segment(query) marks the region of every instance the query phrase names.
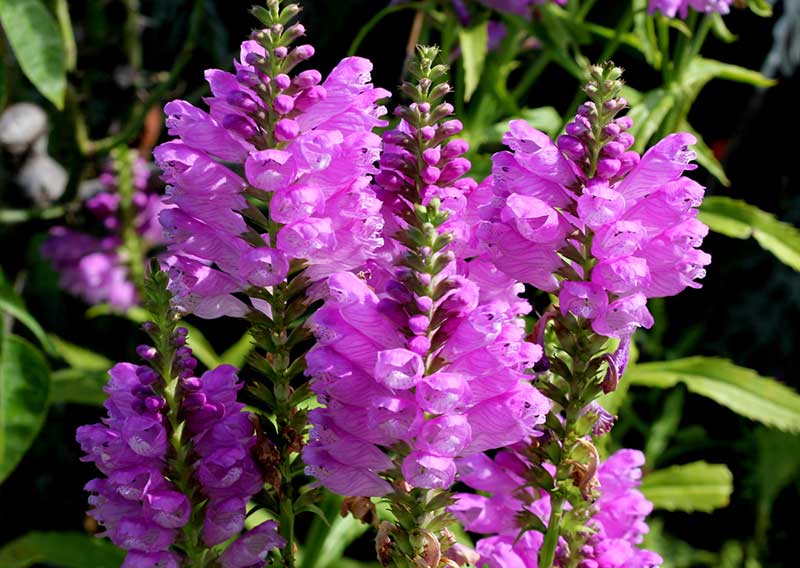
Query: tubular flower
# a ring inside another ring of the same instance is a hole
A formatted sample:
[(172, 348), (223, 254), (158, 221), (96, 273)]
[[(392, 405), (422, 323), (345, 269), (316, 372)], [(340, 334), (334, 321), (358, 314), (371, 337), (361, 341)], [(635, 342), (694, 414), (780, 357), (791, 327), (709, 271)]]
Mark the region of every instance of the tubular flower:
[[(495, 568), (534, 568), (543, 539), (542, 532), (529, 529), (518, 539), (520, 528), (516, 520), (532, 514), (545, 524), (550, 514), (550, 498), (546, 493), (525, 486), (525, 476), (530, 465), (523, 456), (512, 448), (500, 451), (492, 458), (481, 454), (458, 461), (459, 478), (465, 484), (483, 494), (461, 493), (455, 495), (457, 502), (449, 509), (468, 531), (491, 535), (476, 542), (476, 551), (481, 557), (477, 565)], [(561, 539), (558, 555), (563, 556), (570, 544), (579, 552), (581, 568), (650, 568), (661, 565), (662, 560), (656, 553), (638, 548), (649, 529), (644, 520), (653, 508), (638, 489), (644, 457), (638, 450), (619, 450), (601, 464), (598, 470), (599, 497), (590, 510), (588, 538), (579, 548)]]
[(371, 62), (354, 56), (342, 60), (323, 82), (320, 72), (308, 70), (289, 76), (295, 66), (314, 55), (312, 45), (287, 46), (306, 32), (301, 24), (277, 24), (256, 32), (241, 45), (240, 60), (234, 61), (235, 73), (212, 69), (205, 72), (213, 96), (205, 99), (209, 113), (179, 99), (166, 104), (168, 132), (178, 138), (155, 149), (155, 157), (169, 186), (167, 202), (175, 206), (163, 212), (160, 219), (169, 242), (171, 284), (177, 308), (207, 319), (227, 315), (240, 318), (254, 308), (264, 311), (263, 301), (255, 297), (249, 305), (232, 295), (253, 288), (263, 289), (285, 281), (288, 274), (306, 266), (305, 275), (313, 281), (339, 270), (359, 267), (382, 244), (380, 206), (369, 184), (380, 152), (380, 139), (372, 130), (387, 123), (379, 118), (386, 110), (375, 103), (390, 93), (370, 85)]
[(503, 140), (510, 150), (493, 156), (493, 174), (478, 193), (482, 195), (477, 208), (483, 222), (478, 232), (497, 267), (509, 275), (548, 292), (558, 293), (561, 311), (589, 320), (595, 333), (609, 337), (627, 338), (640, 326), (649, 328), (654, 322), (647, 308), (647, 298), (673, 296), (687, 287), (697, 288), (711, 256), (698, 249), (709, 229), (695, 217), (705, 189), (682, 174), (697, 167), (690, 164), (696, 155), (688, 147), (697, 141), (690, 133), (669, 134), (641, 157), (630, 149), (634, 138), (627, 132), (633, 124), (628, 117), (614, 118), (627, 105), (623, 98), (611, 97), (601, 102), (586, 102), (556, 144), (523, 121), (513, 121)]
[[(415, 488), (446, 489), (454, 482), (457, 458), (530, 438), (535, 424), (542, 422), (550, 404), (528, 381), (523, 371), (541, 357), (540, 347), (526, 342), (520, 316), (531, 308), (516, 296), (523, 288), (484, 260), (454, 261), (454, 241), (467, 236), (469, 228), (464, 218), (468, 196), (476, 184), (463, 176), (469, 169), (464, 141), (450, 138), (462, 130), (459, 120), (445, 120), (453, 111), (448, 103), (435, 104), (450, 90), (446, 83), (433, 84), (428, 77), (440, 77), (445, 71), (431, 65), (432, 53), (421, 47), (421, 89), (416, 95), (418, 102), (398, 109), (400, 125), (384, 134), (384, 152), (376, 180), (386, 222), (384, 247), (369, 268), (369, 283), (351, 273), (334, 274), (327, 280), (325, 304), (309, 320), (318, 342), (308, 355), (308, 370), (313, 388), (325, 406), (311, 412), (311, 441), (303, 453), (308, 472), (332, 491), (347, 495), (376, 496), (393, 490), (385, 478), (396, 465), (388, 450), (402, 447), (399, 468), (403, 479)], [(404, 91), (416, 88), (407, 83)]]
[[(115, 545), (129, 551), (124, 566), (131, 568), (185, 566), (196, 546), (182, 530), (202, 510), (204, 544), (210, 548), (238, 535), (243, 529), (247, 502), (262, 487), (262, 476), (250, 454), (255, 441), (254, 428), (242, 404), (235, 401), (240, 386), (233, 367), (225, 364), (194, 378), (193, 370), (197, 363), (184, 343), (187, 330), (180, 328), (172, 336), (172, 343), (177, 346), (172, 367), (179, 387), (171, 390), (163, 377), (149, 366), (120, 363), (111, 369), (109, 383), (105, 390), (109, 397), (105, 404), (109, 416), (101, 423), (80, 427), (77, 432), (77, 439), (86, 455), (82, 461), (92, 461), (105, 476), (89, 482), (91, 514), (105, 529), (104, 533)], [(266, 522), (239, 537), (220, 558), (223, 568), (239, 568), (253, 565), (273, 548), (284, 545), (274, 522)], [(155, 348), (143, 345), (136, 350), (145, 360), (157, 362), (163, 358)], [(207, 503), (201, 505), (195, 497), (197, 489)], [(191, 454), (183, 449), (191, 445)], [(178, 407), (169, 404), (177, 400)]]
[[(108, 303), (114, 310), (124, 311), (139, 302), (136, 287), (131, 277), (129, 263), (140, 261), (126, 257), (127, 251), (123, 250), (123, 232), (125, 228), (122, 212), (122, 196), (119, 190), (119, 173), (108, 167), (97, 180), (101, 190), (86, 200), (85, 207), (97, 221), (101, 223), (104, 236), (99, 237), (63, 226), (52, 227), (42, 246), (41, 252), (59, 274), (61, 287), (90, 304)], [(145, 251), (162, 243), (161, 230), (157, 220), (158, 214), (163, 207), (160, 196), (150, 182), (150, 165), (139, 157), (132, 164), (131, 224)]]
[(709, 14), (718, 13), (726, 16), (730, 11), (730, 7), (734, 4), (734, 0), (649, 0), (649, 13), (653, 14), (656, 10), (669, 17), (674, 17), (677, 15), (684, 20), (687, 16), (690, 8), (695, 11), (702, 14)]

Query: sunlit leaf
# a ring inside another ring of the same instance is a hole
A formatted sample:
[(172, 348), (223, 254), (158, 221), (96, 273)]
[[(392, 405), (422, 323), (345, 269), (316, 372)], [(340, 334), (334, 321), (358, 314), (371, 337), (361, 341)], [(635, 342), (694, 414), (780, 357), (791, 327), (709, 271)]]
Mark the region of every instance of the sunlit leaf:
[(12, 335), (5, 335), (0, 343), (0, 482), (6, 479), (20, 461), (38, 434), (45, 420), (49, 398), (50, 378), (48, 366), (41, 352), (22, 338)]
[(645, 363), (629, 366), (624, 378), (633, 385), (661, 388), (669, 388), (683, 382), (691, 392), (707, 397), (745, 417), (790, 432), (800, 432), (800, 396), (790, 388), (773, 379), (760, 376), (753, 370), (737, 366), (726, 359), (703, 357), (692, 357), (668, 361)]
[(23, 72), (40, 93), (59, 109), (63, 108), (66, 83), (65, 51), (62, 40), (62, 35), (56, 20), (40, 0), (0, 0), (0, 22)]
[(102, 406), (108, 397), (103, 388), (108, 382), (108, 371), (100, 370), (93, 370), (73, 368), (54, 371), (51, 376), (51, 403), (73, 403), (94, 406)]
[(711, 196), (704, 199), (700, 209), (699, 218), (712, 230), (730, 237), (744, 239), (752, 237), (765, 249), (772, 253), (782, 262), (800, 272), (800, 229), (776, 219), (773, 215), (743, 201), (723, 196)]
[(56, 354), (60, 356), (69, 366), (81, 369), (106, 371), (113, 366), (113, 362), (104, 356), (88, 349), (69, 342), (53, 334), (48, 335), (54, 347)]
[(671, 467), (651, 472), (645, 476), (640, 488), (646, 498), (652, 502), (655, 508), (676, 511), (690, 512), (694, 511), (709, 512), (728, 505), (733, 488), (733, 477), (728, 467), (722, 464), (711, 464), (701, 461)]
[(488, 35), (488, 22), (484, 22), (475, 26), (468, 28), (460, 28), (458, 33), (459, 37), (459, 44), (461, 48), (465, 79), (464, 100), (468, 102), (477, 88), (482, 74), (487, 51)]

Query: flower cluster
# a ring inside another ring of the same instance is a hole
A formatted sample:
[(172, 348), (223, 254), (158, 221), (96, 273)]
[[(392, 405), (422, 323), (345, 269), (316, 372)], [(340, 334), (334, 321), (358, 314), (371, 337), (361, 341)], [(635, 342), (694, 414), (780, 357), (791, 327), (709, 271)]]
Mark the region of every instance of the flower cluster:
[[(234, 62), (236, 74), (214, 69), (205, 72), (213, 96), (206, 99), (210, 114), (179, 99), (165, 105), (169, 133), (180, 138), (157, 147), (154, 154), (169, 185), (167, 202), (176, 206), (163, 212), (160, 219), (169, 241), (171, 285), (178, 308), (202, 317), (243, 316), (253, 308), (264, 310), (263, 302), (256, 297), (249, 306), (231, 294), (271, 286), (284, 281), (290, 271), (307, 265), (305, 275), (312, 279), (361, 265), (382, 242), (379, 235), (381, 229), (380, 206), (369, 184), (380, 149), (380, 139), (371, 129), (387, 124), (379, 117), (386, 111), (375, 103), (390, 93), (370, 85), (371, 62), (357, 57), (345, 58), (323, 82), (319, 71), (307, 70), (290, 77), (292, 69), (315, 53), (310, 45), (289, 46), (305, 32), (301, 24), (285, 26), (298, 9), (290, 4), (277, 14), (277, 3), (263, 19), (270, 27), (253, 33), (252, 38), (242, 43), (240, 60)], [(236, 164), (245, 175), (244, 179), (222, 162)]]
[[(485, 221), (480, 230), (496, 266), (510, 275), (549, 292), (558, 292), (561, 310), (591, 320), (593, 331), (607, 337), (628, 338), (639, 326), (650, 327), (654, 321), (646, 306), (647, 298), (676, 295), (686, 287), (700, 287), (695, 280), (703, 277), (711, 257), (697, 248), (709, 229), (696, 218), (704, 187), (681, 174), (696, 167), (689, 164), (696, 154), (687, 148), (697, 140), (688, 133), (672, 134), (663, 139), (641, 157), (630, 149), (634, 139), (627, 131), (633, 124), (628, 117), (614, 118), (627, 105), (623, 98), (601, 98), (585, 103), (556, 146), (548, 137), (522, 121), (513, 121), (503, 141), (513, 150), (493, 156), (493, 176), (486, 182), (479, 211)], [(606, 82), (618, 90), (618, 75)]]
[[(208, 547), (220, 544), (240, 533), (244, 527), (247, 502), (262, 487), (262, 476), (250, 454), (250, 449), (255, 443), (254, 428), (236, 395), (242, 384), (238, 382), (235, 368), (225, 364), (195, 378), (193, 370), (197, 364), (185, 342), (186, 330), (179, 327), (170, 340), (176, 347), (172, 370), (178, 382), (178, 389), (169, 389), (166, 380), (149, 366), (120, 363), (111, 369), (105, 406), (109, 416), (103, 423), (79, 427), (77, 439), (86, 455), (82, 461), (92, 461), (106, 477), (92, 480), (85, 488), (91, 492), (92, 515), (107, 531), (100, 536), (107, 536), (118, 546), (129, 551), (125, 566), (131, 568), (159, 566), (176, 568), (183, 564), (183, 556), (176, 552), (173, 545), (189, 554), (193, 545), (181, 531), (200, 508), (195, 497), (195, 486), (207, 501), (203, 506), (203, 540)], [(270, 521), (250, 530), (234, 542), (220, 557), (223, 568), (246, 568), (264, 560), (271, 548), (283, 546), (283, 540), (276, 532), (276, 524)], [(153, 346), (141, 345), (136, 352), (147, 361), (158, 362), (162, 357)], [(182, 450), (190, 443), (191, 454)], [(181, 425), (178, 414), (186, 421)]]
[(384, 207), (386, 245), (370, 268), (370, 284), (347, 272), (328, 278), (326, 303), (310, 320), (318, 342), (307, 357), (313, 388), (326, 406), (310, 415), (314, 428), (304, 456), (309, 472), (334, 492), (350, 495), (383, 495), (392, 489), (378, 474), (394, 467), (384, 449), (403, 447), (401, 469), (404, 481), (421, 488), (449, 488), (456, 474), (455, 458), (528, 439), (549, 408), (548, 401), (532, 387), (521, 372), (542, 357), (538, 346), (524, 342), (524, 330), (519, 316), (531, 308), (517, 297), (522, 288), (482, 259), (455, 262), (454, 241), (466, 239), (469, 228), (463, 217), (474, 181), (462, 178), (471, 165), (462, 155), (467, 149), (465, 141), (449, 139), (462, 129), (459, 120), (444, 120), (454, 111), (448, 103), (435, 104), (450, 90), (446, 83), (433, 83), (444, 71), (431, 65), (435, 55), (422, 48), (419, 86), (403, 85), (419, 102), (396, 110), (402, 120), (397, 128), (384, 133), (385, 148), (376, 180)]
[(690, 8), (702, 14), (711, 14), (718, 13), (724, 15), (729, 13), (731, 5), (734, 5), (734, 0), (649, 0), (649, 13), (653, 14), (656, 10), (669, 17), (674, 17), (678, 15), (683, 19), (687, 17)]
[[(86, 208), (102, 225), (107, 234), (101, 237), (62, 226), (53, 226), (42, 246), (42, 253), (59, 273), (61, 287), (91, 304), (109, 303), (114, 310), (123, 311), (136, 304), (138, 300), (136, 287), (130, 276), (128, 263), (140, 260), (126, 258), (126, 251), (122, 251), (124, 223), (121, 214), (121, 195), (118, 189), (118, 174), (108, 170), (100, 176), (98, 183), (102, 189), (85, 201)], [(135, 215), (131, 221), (145, 250), (161, 243), (161, 229), (157, 219), (158, 213), (162, 209), (161, 198), (150, 183), (150, 165), (140, 157), (132, 163), (133, 193), (131, 200)]]
[(188, 523), (192, 507), (188, 497), (179, 491), (166, 475), (169, 443), (164, 412), (165, 401), (155, 386), (161, 379), (149, 366), (120, 363), (111, 368), (109, 385), (104, 388), (109, 397), (105, 404), (109, 416), (102, 423), (79, 427), (76, 437), (86, 455), (82, 460), (93, 462), (106, 477), (91, 480), (85, 488), (93, 494), (88, 499), (93, 508), (90, 513), (106, 530), (100, 536), (107, 536), (115, 545), (129, 551), (125, 566), (178, 566), (178, 557), (169, 550), (178, 537), (179, 529)]
[[(534, 530), (527, 531), (518, 538), (520, 530), (515, 521), (522, 513), (534, 515), (546, 523), (550, 513), (550, 499), (547, 494), (525, 486), (526, 472), (529, 465), (523, 456), (512, 448), (499, 452), (491, 459), (483, 453), (458, 461), (460, 480), (471, 488), (491, 495), (464, 493), (456, 494), (457, 502), (449, 509), (469, 531), (491, 535), (476, 542), (476, 552), (481, 556), (478, 565), (493, 568), (522, 568), (536, 565), (535, 561), (543, 540), (542, 532)], [(581, 566), (587, 568), (649, 568), (660, 565), (662, 560), (656, 553), (638, 548), (648, 528), (643, 519), (652, 511), (652, 506), (636, 488), (639, 484), (644, 456), (637, 450), (619, 450), (600, 465), (597, 474), (600, 496), (591, 508), (591, 518), (587, 525), (591, 530), (587, 539), (580, 547)], [(568, 552), (570, 543), (561, 540), (558, 553), (563, 558)]]

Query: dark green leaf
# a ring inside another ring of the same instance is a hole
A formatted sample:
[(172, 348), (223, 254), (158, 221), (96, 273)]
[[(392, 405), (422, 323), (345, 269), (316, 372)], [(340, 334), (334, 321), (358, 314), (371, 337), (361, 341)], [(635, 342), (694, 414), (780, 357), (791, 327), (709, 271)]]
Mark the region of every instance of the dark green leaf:
[(0, 551), (0, 565), (4, 568), (24, 568), (45, 563), (49, 566), (61, 568), (119, 568), (125, 558), (125, 552), (117, 548), (108, 541), (80, 533), (58, 532), (31, 532), (5, 545)]
[(710, 512), (715, 509), (727, 506), (733, 489), (733, 477), (727, 466), (720, 464), (711, 464), (701, 461), (655, 471), (646, 475), (640, 488), (646, 498), (652, 502), (655, 508), (690, 512), (695, 511)]
[(784, 263), (796, 270), (800, 271), (800, 229), (776, 219), (773, 215), (743, 201), (723, 196), (710, 196), (705, 199), (701, 205), (699, 218), (714, 231), (730, 237), (744, 239), (752, 236), (762, 247), (773, 254)]
[(652, 362), (629, 366), (624, 376), (631, 384), (659, 388), (670, 388), (682, 381), (691, 392), (707, 397), (746, 417), (788, 432), (800, 432), (800, 396), (790, 388), (773, 379), (760, 376), (753, 370), (737, 366), (725, 359), (701, 357), (691, 357), (663, 362)]
[(44, 422), (48, 407), (50, 378), (46, 361), (40, 351), (21, 338), (13, 335), (6, 335), (2, 340), (0, 347), (0, 483), (9, 476), (35, 439)]
[(59, 27), (55, 19), (40, 0), (0, 0), (0, 21), (18, 62), (25, 75), (44, 97), (53, 103), (59, 110), (63, 108), (66, 80), (65, 52)]
[(89, 405), (102, 406), (108, 397), (103, 389), (108, 380), (107, 370), (91, 370), (76, 368), (70, 368), (53, 372), (51, 378), (51, 403), (72, 403)]
[(113, 366), (113, 362), (104, 356), (85, 348), (71, 343), (53, 334), (49, 334), (48, 337), (51, 341), (57, 354), (70, 366), (78, 369), (106, 371)]
[(647, 147), (650, 140), (671, 110), (676, 102), (673, 94), (660, 88), (647, 93), (638, 105), (633, 106), (629, 116), (635, 122), (631, 132), (636, 140), (634, 148), (641, 153)]
[(1, 269), (0, 271), (0, 315), (4, 312), (8, 314), (23, 324), (31, 331), (41, 344), (48, 352), (53, 353), (54, 348), (43, 329), (32, 315), (27, 310), (21, 298), (6, 279)]
[(484, 22), (470, 28), (460, 28), (458, 33), (460, 46), (461, 47), (465, 81), (464, 100), (468, 102), (477, 88), (482, 74), (487, 51), (488, 33), (488, 22)]
[(697, 154), (697, 162), (722, 183), (726, 188), (732, 184), (726, 174), (722, 165), (714, 155), (713, 151), (707, 145), (700, 134), (691, 127), (685, 120), (679, 127), (679, 130), (688, 132), (694, 135), (697, 141), (693, 148)]

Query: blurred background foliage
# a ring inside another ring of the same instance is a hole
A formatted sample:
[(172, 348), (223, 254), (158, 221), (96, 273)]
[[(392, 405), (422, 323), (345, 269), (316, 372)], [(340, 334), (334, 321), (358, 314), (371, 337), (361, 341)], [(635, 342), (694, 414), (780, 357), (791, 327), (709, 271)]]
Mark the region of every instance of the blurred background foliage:
[[(325, 72), (350, 51), (372, 59), (374, 84), (393, 90), (400, 80), (409, 45), (417, 41), (440, 42), (452, 65), (457, 109), (471, 143), (475, 177), (486, 175), (508, 118), (525, 117), (550, 134), (558, 133), (577, 105), (581, 57), (594, 61), (609, 56), (626, 68), (639, 148), (665, 133), (690, 126), (703, 137), (695, 178), (709, 188), (703, 218), (714, 230), (703, 247), (714, 256), (702, 289), (654, 303), (655, 328), (637, 335), (638, 362), (625, 376), (621, 390), (605, 403), (620, 416), (606, 449), (638, 446), (648, 455), (644, 491), (656, 505), (648, 545), (662, 553), (668, 566), (793, 566), (800, 495), (800, 407), (789, 387), (799, 391), (800, 277), (800, 195), (794, 136), (799, 130), (800, 1), (786, 0), (774, 6), (754, 0), (724, 18), (671, 23), (644, 18), (646, 2), (571, 2), (565, 10), (549, 5), (531, 22), (471, 5), (472, 21), (460, 26), (449, 2), (386, 3), (376, 0), (305, 1), (307, 38), (317, 49), (314, 65)], [(57, 276), (38, 252), (47, 230), (55, 223), (82, 224), (82, 182), (97, 177), (113, 148), (130, 144), (145, 156), (163, 136), (161, 106), (175, 96), (196, 102), (207, 92), (202, 70), (211, 67), (229, 68), (240, 41), (254, 24), (247, 12), (250, 2), (199, 0), (1, 0), (0, 109), (26, 100), (45, 110), (45, 150), (4, 150), (0, 159), (0, 309), (3, 313), (0, 409), (7, 433), (0, 440), (0, 566), (118, 566), (121, 556), (110, 544), (81, 536), (98, 529), (87, 516), (83, 484), (93, 476), (93, 467), (80, 462), (74, 429), (99, 418), (102, 380), (112, 361), (131, 360), (142, 337), (134, 325), (145, 317), (136, 308), (121, 316), (102, 306), (91, 307), (59, 290)], [(337, 516), (338, 504), (332, 497), (323, 507), (332, 527), (308, 515), (302, 567), (367, 566), (372, 554), (368, 528)], [(191, 320), (197, 357), (205, 364), (242, 361), (249, 345), (243, 322)], [(496, 49), (487, 53), (488, 29), (501, 21), (508, 31)], [(35, 156), (39, 181), (31, 182), (19, 174)], [(708, 32), (699, 60), (690, 50)], [(532, 294), (533, 304), (544, 306), (548, 299)], [(665, 53), (662, 34), (674, 43)]]

